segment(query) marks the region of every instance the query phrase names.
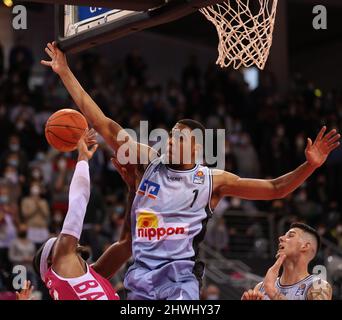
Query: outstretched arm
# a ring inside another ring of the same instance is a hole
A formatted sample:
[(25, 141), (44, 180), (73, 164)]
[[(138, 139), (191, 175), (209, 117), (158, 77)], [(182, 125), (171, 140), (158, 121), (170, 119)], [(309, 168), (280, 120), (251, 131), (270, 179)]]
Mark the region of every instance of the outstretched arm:
[(307, 161), (293, 171), (275, 179), (266, 180), (241, 178), (233, 174), (227, 172), (214, 170), (214, 189), (212, 203), (213, 208), (223, 196), (231, 196), (238, 197), (249, 200), (270, 200), (285, 197), (296, 189), (319, 167), (325, 162), (330, 152), (337, 148), (339, 145), (340, 134), (337, 134), (336, 129), (332, 130), (324, 136), (327, 127), (323, 127), (313, 143), (309, 137), (305, 153)]
[[(76, 250), (82, 230), (86, 210), (90, 195), (90, 181), (88, 160), (91, 159), (97, 148), (95, 137), (95, 132), (92, 130), (83, 135), (78, 144), (78, 151), (79, 153), (77, 165), (70, 185), (69, 196), (69, 206), (67, 214), (64, 221), (62, 230), (56, 241), (53, 253), (53, 258), (52, 260), (54, 267), (58, 269), (58, 265), (64, 257), (77, 257)], [(88, 149), (86, 141), (87, 141), (89, 145), (93, 145), (92, 148)]]
[(144, 157), (144, 159), (147, 165), (149, 155), (154, 156), (157, 154), (153, 149), (146, 145), (137, 143), (118, 123), (107, 117), (105, 115), (100, 108), (83, 88), (70, 69), (67, 62), (65, 54), (59, 49), (57, 47), (56, 42), (52, 43), (48, 43), (45, 50), (52, 60), (48, 61), (42, 60), (41, 62), (43, 65), (51, 67), (53, 71), (59, 75), (63, 83), (78, 107), (85, 116), (87, 120), (94, 128), (105, 140), (108, 145), (116, 152), (124, 143), (133, 154), (137, 154), (138, 160), (140, 160), (140, 156)]

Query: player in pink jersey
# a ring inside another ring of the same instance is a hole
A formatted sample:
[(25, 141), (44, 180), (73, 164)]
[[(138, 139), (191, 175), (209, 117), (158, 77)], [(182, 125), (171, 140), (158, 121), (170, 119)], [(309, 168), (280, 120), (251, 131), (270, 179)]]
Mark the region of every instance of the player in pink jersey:
[[(78, 145), (78, 160), (74, 174), (71, 182), (69, 194), (69, 209), (64, 221), (63, 228), (58, 237), (51, 238), (38, 250), (33, 263), (36, 271), (40, 276), (48, 289), (51, 296), (54, 300), (118, 300), (119, 296), (115, 292), (110, 283), (105, 277), (109, 276), (108, 270), (103, 270), (105, 274), (101, 275), (95, 271), (96, 265), (91, 266), (87, 264), (82, 256), (82, 248), (78, 242), (80, 238), (85, 214), (90, 194), (90, 182), (88, 160), (91, 159), (97, 148), (95, 137), (95, 132), (91, 130), (82, 137)], [(115, 250), (109, 250), (106, 256), (100, 258), (99, 261), (112, 259), (115, 254)], [(101, 262), (98, 267), (101, 269)], [(94, 145), (88, 149), (88, 146)]]

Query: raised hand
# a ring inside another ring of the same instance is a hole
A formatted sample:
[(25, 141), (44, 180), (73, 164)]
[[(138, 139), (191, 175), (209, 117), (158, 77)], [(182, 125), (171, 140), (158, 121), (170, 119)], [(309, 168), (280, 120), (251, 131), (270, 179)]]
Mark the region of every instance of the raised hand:
[(280, 254), (277, 259), (277, 260), (273, 266), (269, 268), (264, 279), (264, 286), (266, 294), (272, 299), (278, 292), (277, 288), (275, 287), (275, 283), (279, 275), (279, 273), (280, 269), (286, 258), (286, 255), (282, 254)]
[(16, 300), (32, 300), (32, 293), (35, 287), (31, 286), (31, 282), (25, 280), (24, 285), (21, 291), (20, 292), (16, 292)]
[(324, 135), (327, 129), (325, 125), (320, 131), (315, 140), (314, 144), (310, 138), (307, 139), (307, 146), (305, 150), (306, 159), (310, 164), (316, 168), (320, 167), (326, 160), (331, 151), (337, 148), (340, 144), (339, 140), (341, 135), (337, 133), (336, 129), (331, 130), (330, 132)]
[(94, 129), (88, 130), (87, 128), (84, 133), (80, 139), (77, 146), (79, 155), (78, 157), (78, 161), (85, 160), (89, 160), (92, 158), (98, 147), (97, 141), (96, 138), (96, 133)]
[(69, 69), (67, 62), (65, 54), (57, 47), (56, 42), (52, 42), (54, 43), (48, 43), (46, 49), (45, 47), (45, 52), (48, 54), (51, 59), (51, 61), (43, 60), (41, 60), (41, 64), (46, 66), (51, 67), (54, 72), (60, 75), (64, 72)]

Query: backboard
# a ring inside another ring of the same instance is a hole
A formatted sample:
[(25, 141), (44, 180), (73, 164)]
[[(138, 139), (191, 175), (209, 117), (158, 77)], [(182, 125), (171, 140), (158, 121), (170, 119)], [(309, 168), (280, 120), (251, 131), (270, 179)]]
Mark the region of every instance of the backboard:
[[(59, 46), (63, 51), (70, 52), (78, 52), (119, 38), (138, 31), (173, 21), (197, 11), (201, 8), (219, 2), (216, 0), (169, 0), (113, 1), (103, 0), (99, 1), (81, 0), (56, 1), (62, 3), (68, 2), (68, 4), (56, 4), (56, 35), (55, 37)], [(105, 4), (112, 7), (92, 6), (79, 6), (74, 4), (86, 4), (90, 2), (99, 5)], [(38, 0), (45, 2), (51, 2), (47, 0)], [(113, 8), (114, 4), (117, 8)]]

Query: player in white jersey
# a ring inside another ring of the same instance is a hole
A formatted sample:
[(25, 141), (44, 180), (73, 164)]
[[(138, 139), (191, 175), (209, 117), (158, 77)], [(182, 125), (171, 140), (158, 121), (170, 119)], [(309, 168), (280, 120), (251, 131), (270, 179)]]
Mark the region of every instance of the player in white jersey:
[[(241, 300), (331, 300), (332, 296), (332, 289), (328, 282), (318, 276), (313, 275), (308, 273), (308, 267), (311, 260), (314, 259), (320, 246), (320, 237), (316, 230), (305, 224), (301, 223), (293, 223), (287, 233), (279, 238), (279, 248), (276, 256), (277, 260), (273, 266), (267, 272), (263, 282), (257, 284), (255, 288), (244, 292)], [(284, 270), (279, 278), (279, 272), (282, 266)]]
[[(251, 200), (270, 200), (285, 197), (297, 188), (319, 167), (324, 163), (331, 151), (338, 147), (340, 135), (334, 129), (325, 135), (326, 127), (322, 128), (314, 142), (309, 139), (305, 150), (306, 162), (293, 171), (280, 177), (269, 180), (241, 178), (231, 173), (220, 170), (210, 170), (207, 166), (198, 166), (196, 157), (204, 144), (193, 138), (194, 131), (201, 131), (203, 139), (205, 134), (205, 128), (196, 121), (188, 119), (176, 122), (167, 141), (168, 150), (160, 157), (153, 148), (137, 142), (116, 122), (106, 117), (99, 107), (84, 90), (69, 68), (65, 56), (57, 47), (55, 43), (49, 43), (45, 50), (52, 61), (42, 61), (42, 64), (52, 68), (60, 77), (78, 107), (95, 129), (105, 140), (116, 154), (123, 146), (129, 155), (136, 154), (135, 171), (131, 173), (136, 177), (137, 193), (131, 210), (132, 228), (132, 249), (134, 262), (126, 276), (125, 285), (129, 292), (128, 299), (199, 299), (200, 280), (203, 274), (203, 265), (198, 259), (198, 246), (204, 237), (206, 223), (216, 205), (223, 197), (230, 196)], [(156, 159), (147, 165), (143, 164), (143, 159)], [(183, 139), (175, 139), (180, 133)], [(184, 161), (190, 154), (190, 162)]]

